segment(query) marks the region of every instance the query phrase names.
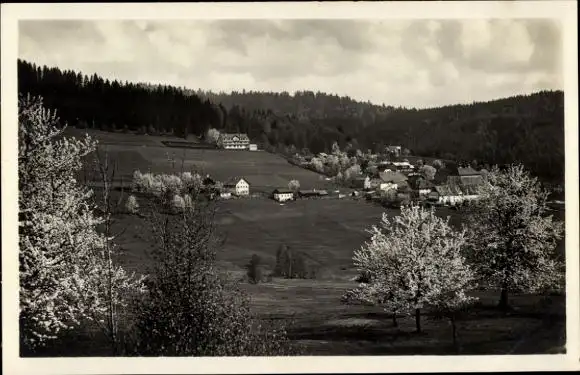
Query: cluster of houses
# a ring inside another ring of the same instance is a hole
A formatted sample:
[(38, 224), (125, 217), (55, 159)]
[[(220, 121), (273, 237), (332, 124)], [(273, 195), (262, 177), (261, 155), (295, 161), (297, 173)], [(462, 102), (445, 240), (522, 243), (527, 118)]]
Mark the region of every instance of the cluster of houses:
[[(246, 197), (250, 196), (250, 184), (245, 177), (232, 177), (223, 183), (223, 188), (217, 189), (216, 181), (208, 175), (203, 181), (204, 191), (211, 199), (219, 198), (224, 199), (229, 199), (233, 197)], [(315, 198), (328, 197), (330, 193), (326, 190), (320, 190), (316, 189), (308, 190), (292, 190), (285, 188), (276, 188), (271, 192), (270, 197), (279, 202), (284, 202), (297, 199), (298, 198)]]
[(217, 146), (223, 149), (230, 150), (243, 150), (258, 151), (257, 144), (252, 144), (247, 134), (241, 133), (221, 133), (217, 141)]
[(440, 170), (433, 180), (429, 181), (421, 174), (417, 172), (415, 166), (407, 162), (385, 162), (380, 164), (366, 176), (352, 180), (352, 186), (355, 190), (351, 195), (356, 196), (363, 194), (370, 198), (379, 196), (383, 193), (390, 192), (401, 200), (419, 200), (436, 205), (457, 205), (467, 201), (477, 199), (477, 186), (483, 182), (482, 173), (470, 167), (445, 168)]

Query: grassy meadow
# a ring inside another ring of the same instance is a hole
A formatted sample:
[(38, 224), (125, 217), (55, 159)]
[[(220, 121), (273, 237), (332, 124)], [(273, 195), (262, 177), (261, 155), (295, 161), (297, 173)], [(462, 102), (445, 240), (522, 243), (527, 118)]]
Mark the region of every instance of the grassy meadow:
[[(243, 287), (250, 297), (253, 309), (259, 318), (281, 320), (288, 323), (290, 340), (304, 347), (306, 355), (368, 355), (453, 354), (451, 328), (447, 321), (433, 320), (426, 314), (423, 325), (425, 332), (418, 335), (414, 333), (414, 321), (411, 317), (399, 319), (399, 327), (393, 327), (390, 317), (377, 307), (341, 305), (340, 298), (347, 289), (357, 286), (351, 279), (357, 274), (352, 265), (352, 255), (369, 237), (365, 230), (378, 222), (384, 211), (392, 218), (398, 211), (375, 206), (363, 200), (340, 199), (300, 200), (282, 205), (268, 199), (241, 199), (218, 202), (216, 221), (225, 242), (218, 253), (219, 264), (240, 281), (245, 273), (244, 267), (255, 253), (262, 258), (266, 271), (273, 268), (278, 247), (283, 244), (307, 254), (308, 259), (322, 270), (315, 280), (278, 279), (254, 285), (243, 282)], [(333, 188), (316, 173), (289, 164), (281, 157), (264, 152), (201, 150), (183, 150), (166, 147), (160, 142), (169, 137), (151, 137), (90, 131), (106, 148), (111, 158), (119, 162), (115, 181), (128, 185), (134, 170), (171, 173), (180, 171), (182, 156), (185, 170), (200, 169), (220, 180), (233, 176), (245, 176), (251, 184), (251, 190), (265, 191), (278, 186), (286, 186), (289, 179), (298, 179), (303, 188)], [(477, 292), (480, 302), (473, 312), (458, 322), (461, 354), (524, 354), (561, 352), (565, 341), (565, 296), (514, 295), (510, 299), (516, 309), (506, 314), (493, 308), (499, 297), (499, 292)], [(119, 261), (130, 271), (146, 274), (150, 259), (148, 253), (151, 248), (148, 225), (141, 217), (119, 213), (115, 218), (114, 231), (120, 233), (116, 240), (120, 249)], [(463, 222), (459, 212), (448, 209), (438, 209), (439, 214), (452, 217), (452, 223), (459, 225)], [(175, 165), (166, 160), (166, 152), (176, 155)], [(563, 210), (556, 215), (563, 219)]]

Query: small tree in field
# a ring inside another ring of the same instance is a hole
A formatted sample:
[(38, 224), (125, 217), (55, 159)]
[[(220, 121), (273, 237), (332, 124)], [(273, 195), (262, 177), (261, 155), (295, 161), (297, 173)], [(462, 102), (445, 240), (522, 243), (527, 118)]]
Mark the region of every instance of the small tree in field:
[(108, 251), (109, 239), (97, 231), (97, 226), (104, 223), (103, 219), (95, 216), (93, 212), (94, 207), (89, 200), (93, 192), (78, 185), (74, 177), (82, 167), (82, 158), (95, 150), (97, 144), (88, 137), (83, 140), (61, 137), (64, 130), (55, 114), (44, 108), (41, 98), (19, 96), (19, 148), (18, 157), (19, 179), (19, 249), (20, 271), (20, 336), (24, 349), (33, 350), (44, 345), (51, 339), (57, 338), (61, 331), (73, 328), (86, 319), (99, 323), (106, 321), (111, 305), (123, 306), (123, 293), (140, 290), (141, 282), (126, 274), (123, 269), (111, 264)]
[(296, 191), (298, 191), (300, 188), (300, 184), (298, 180), (291, 180), (288, 184), (288, 186), (289, 190)]
[(501, 289), (499, 306), (503, 308), (509, 307), (508, 295), (510, 291), (520, 291), (533, 292), (557, 285), (563, 276), (563, 264), (556, 259), (555, 250), (558, 240), (562, 238), (563, 228), (562, 223), (553, 221), (552, 216), (547, 215), (547, 201), (548, 193), (542, 188), (537, 179), (530, 176), (522, 165), (513, 165), (502, 171), (495, 166), (489, 173), (479, 189), (480, 199), (470, 206), (470, 223), (472, 228), (473, 260), (482, 279), (486, 280), (489, 287)]
[(136, 214), (138, 212), (139, 206), (136, 198), (134, 195), (130, 195), (127, 200), (125, 206), (128, 212), (132, 214)]
[(361, 300), (374, 304), (380, 304), (393, 314), (414, 312), (417, 332), (421, 332), (421, 310), (441, 306), (453, 309), (469, 300), (465, 293), (473, 286), (474, 275), (464, 260), (461, 251), (466, 242), (465, 231), (457, 231), (450, 227), (449, 221), (435, 216), (434, 211), (411, 205), (408, 207), (402, 207), (400, 216), (395, 217), (391, 222), (384, 213), (380, 226), (373, 226), (370, 232), (372, 236), (369, 242), (355, 252), (353, 259), (356, 267), (368, 282), (349, 292), (345, 297), (345, 302), (350, 303)]
[(261, 259), (257, 254), (253, 254), (250, 261), (246, 266), (248, 279), (250, 283), (255, 284), (259, 283), (262, 279)]
[(216, 264), (216, 252), (221, 242), (217, 236), (214, 224), (214, 209), (212, 205), (198, 205), (195, 210), (187, 210), (178, 215), (170, 216), (160, 216), (153, 211), (151, 218), (155, 247), (146, 298), (140, 306), (137, 322), (139, 340), (137, 354), (149, 356), (236, 356), (259, 355), (283, 355), (288, 348), (283, 330), (266, 331), (255, 322), (249, 308), (248, 299), (235, 283), (225, 277)]
[(206, 142), (213, 144), (217, 144), (220, 134), (220, 133), (217, 129), (213, 128), (209, 128), (205, 136)]

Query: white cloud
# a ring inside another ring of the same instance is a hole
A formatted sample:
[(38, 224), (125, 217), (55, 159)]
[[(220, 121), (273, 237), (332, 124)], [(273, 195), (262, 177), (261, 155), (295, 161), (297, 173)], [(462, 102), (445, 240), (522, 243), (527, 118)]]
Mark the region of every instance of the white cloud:
[(36, 63), (81, 71), (86, 74), (98, 73), (109, 79), (114, 78), (131, 81), (148, 81), (197, 88), (229, 91), (234, 89), (282, 91), (309, 90), (330, 92), (379, 103), (419, 107), (477, 100), (490, 100), (498, 96), (561, 87), (561, 34), (557, 24), (546, 20), (452, 20), (386, 20), (382, 21), (306, 20), (135, 21), (21, 21), (20, 57)]

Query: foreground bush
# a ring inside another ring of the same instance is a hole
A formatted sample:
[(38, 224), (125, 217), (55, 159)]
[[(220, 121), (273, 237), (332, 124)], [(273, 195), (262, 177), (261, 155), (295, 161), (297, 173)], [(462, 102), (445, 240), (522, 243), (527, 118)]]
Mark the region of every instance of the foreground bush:
[(137, 327), (138, 343), (136, 348), (137, 354), (151, 356), (222, 356), (277, 355), (290, 353), (283, 330), (266, 330), (255, 322), (248, 305), (248, 299), (233, 282), (221, 276), (215, 264), (216, 250), (220, 243), (215, 233), (213, 221), (213, 208), (207, 204), (192, 210), (187, 210), (176, 216), (152, 216), (152, 222), (156, 249), (152, 255), (155, 261), (148, 280), (148, 292), (137, 317)]

